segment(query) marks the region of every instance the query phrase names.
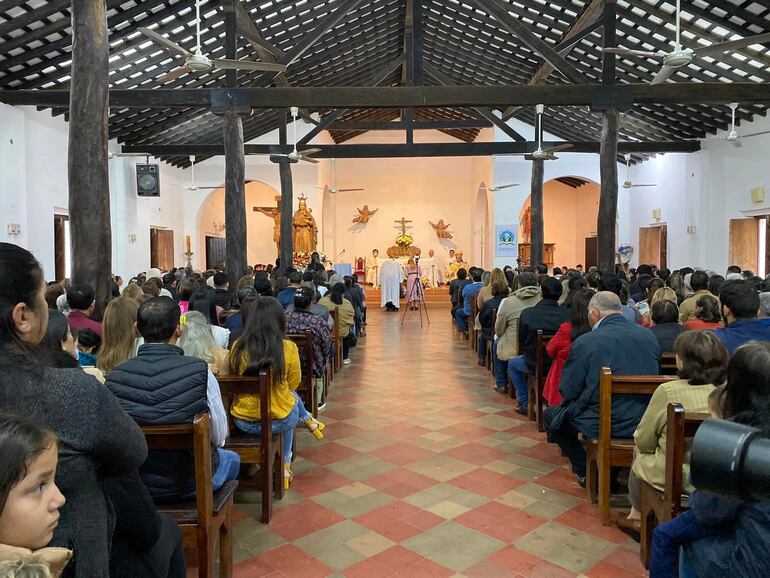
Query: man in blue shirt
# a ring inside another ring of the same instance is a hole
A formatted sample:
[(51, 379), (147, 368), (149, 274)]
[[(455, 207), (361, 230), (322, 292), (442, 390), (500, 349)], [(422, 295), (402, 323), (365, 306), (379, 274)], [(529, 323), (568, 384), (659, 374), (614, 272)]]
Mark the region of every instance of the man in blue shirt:
[(745, 343), (752, 340), (763, 341), (770, 341), (770, 318), (757, 318), (760, 303), (759, 294), (749, 281), (727, 281), (723, 286), (719, 296), (722, 307), (722, 316), (726, 326), (720, 329), (715, 330), (715, 333), (725, 346), (731, 357), (735, 350)]
[(467, 321), (471, 314), (471, 305), (472, 297), (478, 294), (482, 286), (481, 280), (482, 270), (475, 267), (471, 267), (470, 271), (472, 282), (464, 287), (462, 290), (463, 308), (456, 311), (455, 316), (457, 322), (458, 328), (461, 333), (468, 333)]
[(302, 273), (295, 271), (289, 275), (290, 286), (280, 292), (276, 297), (284, 309), (285, 311), (294, 301), (294, 296), (297, 288), (301, 287), (302, 281)]

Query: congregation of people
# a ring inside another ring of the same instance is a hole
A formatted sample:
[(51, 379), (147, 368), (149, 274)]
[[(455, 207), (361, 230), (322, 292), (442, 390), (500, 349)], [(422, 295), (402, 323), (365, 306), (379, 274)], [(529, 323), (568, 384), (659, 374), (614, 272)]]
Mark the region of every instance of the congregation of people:
[[(215, 491), (234, 479), (256, 475), (256, 468), (241, 463), (239, 454), (226, 448), (232, 429), (258, 437), (262, 430), (259, 392), (236, 395), (226, 409), (218, 379), (230, 375), (256, 375), (268, 369), (270, 413), (273, 435), (283, 438), (283, 488), (288, 489), (293, 479), (292, 465), (296, 428), (307, 430), (317, 441), (324, 438), (325, 425), (311, 414), (298, 390), (305, 355), (309, 355), (320, 410), (325, 406), (329, 383), (325, 383), (338, 338), (344, 365), (351, 364), (351, 352), (365, 332), (366, 297), (355, 277), (344, 277), (322, 268), (316, 254), (306, 270), (250, 267), (232, 288), (225, 270), (198, 272), (184, 267), (163, 272), (153, 268), (123, 283), (119, 275), (113, 278), (112, 293), (100, 312), (94, 287), (67, 281), (45, 282), (41, 266), (30, 252), (14, 244), (0, 243), (0, 573), (13, 570), (13, 576), (139, 577), (186, 577), (182, 534), (174, 519), (158, 512), (156, 506), (196, 496), (196, 466), (191, 451), (149, 449), (140, 427), (192, 423), (197, 415), (208, 414), (210, 420), (211, 486)], [(310, 334), (313, 349), (300, 350), (291, 335)]]
[[(452, 320), (461, 336), (468, 338), (470, 323), (476, 333), (478, 364), (493, 367), (496, 392), (507, 395), (512, 387), (518, 414), (530, 416), (529, 381), (535, 375), (538, 334), (549, 337), (543, 350), (543, 424), (548, 442), (555, 443), (569, 462), (577, 484), (586, 488), (588, 444), (600, 437), (600, 377), (603, 367), (620, 376), (659, 376), (665, 354), (675, 356), (676, 375), (658, 387), (653, 395), (617, 395), (612, 397), (611, 438), (634, 441), (634, 457), (631, 469), (612, 468), (611, 493), (616, 494), (627, 485), (629, 509), (614, 511), (614, 524), (637, 540), (641, 540), (641, 483), (663, 492), (666, 472), (667, 410), (669, 403), (681, 404), (687, 412), (703, 413), (770, 431), (770, 281), (732, 265), (724, 275), (700, 269), (684, 268), (673, 271), (644, 264), (634, 269), (618, 264), (612, 274), (594, 268), (552, 268), (542, 264), (530, 270), (459, 268), (449, 286)], [(689, 481), (689, 439), (682, 471), (690, 506), (687, 512), (656, 528), (652, 542), (651, 577), (765, 576), (770, 563), (765, 546), (770, 538), (770, 504), (720, 497), (696, 490)]]

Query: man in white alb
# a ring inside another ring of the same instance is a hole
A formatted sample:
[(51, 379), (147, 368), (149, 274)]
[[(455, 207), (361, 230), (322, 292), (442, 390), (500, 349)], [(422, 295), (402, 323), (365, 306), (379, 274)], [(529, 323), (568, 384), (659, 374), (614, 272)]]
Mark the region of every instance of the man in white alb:
[(365, 268), (366, 278), (365, 283), (374, 287), (379, 287), (379, 268), (380, 260), (378, 256), (379, 254), (377, 249), (373, 249), (372, 254), (365, 258)]
[(393, 258), (381, 262), (379, 269), (379, 277), (381, 292), (381, 307), (385, 307), (387, 311), (398, 311), (400, 300), (400, 295), (401, 283), (403, 279), (403, 273), (400, 262)]
[(441, 285), (443, 278), (443, 267), (438, 262), (433, 249), (430, 249), (427, 257), (421, 259), (420, 264), (421, 275), (429, 280), (431, 288), (437, 288), (440, 283)]

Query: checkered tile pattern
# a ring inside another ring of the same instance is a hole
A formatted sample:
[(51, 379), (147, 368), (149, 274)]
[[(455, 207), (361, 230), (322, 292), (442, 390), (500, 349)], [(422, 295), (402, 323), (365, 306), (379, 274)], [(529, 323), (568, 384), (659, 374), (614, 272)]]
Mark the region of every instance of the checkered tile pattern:
[(368, 334), (352, 354), (353, 364), (340, 372), (322, 419), (327, 425), (322, 443), (300, 430), (294, 482), (268, 526), (259, 523), (259, 493), (238, 493), (234, 552), (236, 577), (373, 578), (407, 576), (411, 578), (560, 577), (620, 578), (646, 575), (639, 561), (638, 545), (614, 528), (601, 526), (595, 506), (589, 505), (558, 450), (524, 418), (514, 412), (511, 400), (494, 392), (491, 374), (477, 365), (467, 342), (452, 334), (448, 309), (430, 307), (431, 325), (420, 330), (418, 314), (409, 312), (402, 328), (401, 315), (382, 313), (370, 306)]

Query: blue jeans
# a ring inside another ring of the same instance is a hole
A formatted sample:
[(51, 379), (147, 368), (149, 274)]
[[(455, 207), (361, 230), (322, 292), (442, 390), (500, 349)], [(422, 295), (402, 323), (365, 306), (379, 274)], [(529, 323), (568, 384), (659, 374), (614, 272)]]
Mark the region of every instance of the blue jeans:
[(507, 373), (508, 361), (500, 359), (497, 354), (497, 351), (499, 340), (494, 342), (493, 353), (493, 358), (495, 378), (496, 386), (501, 389), (507, 388)]
[(457, 322), (458, 329), (462, 334), (468, 331), (467, 325), (467, 321), (471, 314), (465, 312), (464, 309), (458, 309), (455, 314), (455, 318)]
[(697, 576), (689, 563), (686, 553), (681, 558), (681, 563), (677, 565), (677, 556), (680, 552), (680, 547), (688, 545), (698, 540), (715, 534), (715, 530), (711, 527), (697, 521), (692, 511), (688, 510), (670, 521), (656, 527), (653, 533), (652, 547), (650, 565), (650, 578), (693, 578)]
[[(272, 420), (272, 434), (282, 434), (284, 445), (283, 461), (286, 465), (291, 463), (294, 432), (299, 420), (301, 401), (293, 406), (290, 412), (285, 418)], [(253, 435), (261, 435), (261, 422), (257, 421), (250, 421), (233, 418), (234, 423), (238, 429), (245, 433)], [(305, 406), (302, 406), (303, 411)]]
[(213, 475), (212, 482), (213, 490), (215, 491), (222, 487), (226, 481), (237, 480), (240, 468), (240, 456), (235, 452), (219, 448), (217, 450), (219, 458), (219, 466)]
[(520, 407), (524, 408), (528, 408), (528, 388), (527, 377), (528, 369), (525, 363), (525, 357), (522, 355), (511, 358), (508, 362), (508, 373), (517, 393), (517, 399)]

